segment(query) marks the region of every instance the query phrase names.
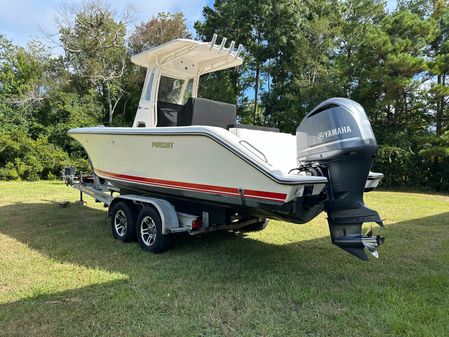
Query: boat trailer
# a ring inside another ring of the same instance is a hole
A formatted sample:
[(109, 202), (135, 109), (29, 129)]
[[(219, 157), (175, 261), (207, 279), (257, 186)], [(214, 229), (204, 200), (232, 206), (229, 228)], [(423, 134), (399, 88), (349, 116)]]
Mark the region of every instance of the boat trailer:
[[(110, 219), (113, 235), (117, 239), (124, 242), (138, 240), (143, 249), (155, 253), (160, 253), (168, 249), (172, 234), (184, 232), (190, 235), (196, 235), (219, 230), (237, 230), (256, 231), (264, 229), (268, 224), (268, 219), (255, 217), (247, 218), (241, 218), (236, 214), (231, 223), (224, 225), (213, 224), (209, 221), (211, 214), (204, 210), (200, 216), (177, 211), (172, 203), (166, 200), (150, 196), (134, 194), (121, 194), (120, 189), (101, 179), (93, 173), (87, 174), (83, 172), (76, 173), (74, 167), (67, 167), (63, 172), (61, 178), (66, 185), (80, 191), (79, 204), (85, 204), (84, 194), (91, 196), (96, 202), (101, 203), (108, 208), (108, 215)], [(149, 225), (143, 226), (142, 223)]]

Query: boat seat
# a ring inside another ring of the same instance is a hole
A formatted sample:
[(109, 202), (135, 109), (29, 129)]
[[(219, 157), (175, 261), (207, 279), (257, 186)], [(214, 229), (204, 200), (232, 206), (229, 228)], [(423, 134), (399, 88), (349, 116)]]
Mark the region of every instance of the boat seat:
[(157, 108), (157, 127), (185, 126), (198, 125), (221, 127), (227, 129), (231, 126), (235, 125), (236, 119), (236, 106), (231, 104), (211, 100), (202, 98), (189, 98), (186, 104), (182, 105), (160, 101), (158, 101)]
[(161, 101), (157, 101), (157, 127), (164, 127), (177, 126), (178, 114), (184, 107), (184, 105), (180, 105)]
[(236, 105), (211, 100), (203, 98), (189, 98), (183, 109), (177, 114), (177, 126), (184, 126), (199, 125), (220, 127), (225, 129), (236, 122)]

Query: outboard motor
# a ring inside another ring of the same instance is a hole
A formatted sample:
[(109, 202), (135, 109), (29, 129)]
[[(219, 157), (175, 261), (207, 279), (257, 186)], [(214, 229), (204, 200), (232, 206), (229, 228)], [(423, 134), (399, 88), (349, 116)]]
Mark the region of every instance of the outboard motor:
[(315, 175), (325, 175), (329, 180), (326, 188), (327, 200), (325, 204), (332, 242), (352, 254), (362, 259), (367, 260), (365, 249), (378, 258), (376, 248), (383, 243), (383, 238), (379, 236), (373, 236), (371, 231), (362, 236), (361, 230), (363, 222), (374, 222), (383, 227), (383, 223), (377, 212), (366, 207), (363, 200), (363, 194), (366, 182), (377, 148), (377, 144), (369, 121), (364, 110), (361, 105), (349, 99), (341, 98), (332, 98), (321, 103), (305, 117), (297, 129), (297, 141), (298, 161), (301, 169)]

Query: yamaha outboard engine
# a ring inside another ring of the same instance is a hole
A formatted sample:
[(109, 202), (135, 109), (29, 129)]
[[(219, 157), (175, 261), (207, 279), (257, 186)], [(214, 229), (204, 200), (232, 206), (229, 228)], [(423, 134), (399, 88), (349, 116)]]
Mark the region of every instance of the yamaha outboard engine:
[(371, 230), (363, 236), (361, 232), (363, 222), (374, 222), (383, 227), (383, 223), (377, 212), (364, 206), (363, 195), (365, 185), (377, 148), (377, 144), (369, 121), (364, 110), (361, 105), (351, 100), (342, 98), (332, 98), (320, 104), (305, 117), (297, 129), (297, 142), (298, 160), (301, 168), (312, 174), (325, 175), (329, 180), (326, 188), (327, 200), (325, 204), (332, 242), (352, 254), (362, 259), (367, 260), (365, 248), (377, 258), (376, 248), (382, 244), (383, 240), (380, 236), (372, 236)]

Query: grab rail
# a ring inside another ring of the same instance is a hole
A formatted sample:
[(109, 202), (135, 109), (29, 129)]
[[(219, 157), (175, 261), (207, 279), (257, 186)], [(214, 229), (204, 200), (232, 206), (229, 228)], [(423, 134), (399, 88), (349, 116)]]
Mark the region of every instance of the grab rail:
[[(245, 140), (240, 140), (239, 143), (248, 150), (258, 157), (263, 160), (269, 165), (270, 165), (265, 154), (251, 144)], [(249, 147), (245, 146), (246, 143)], [(260, 154), (261, 156), (257, 155)]]

